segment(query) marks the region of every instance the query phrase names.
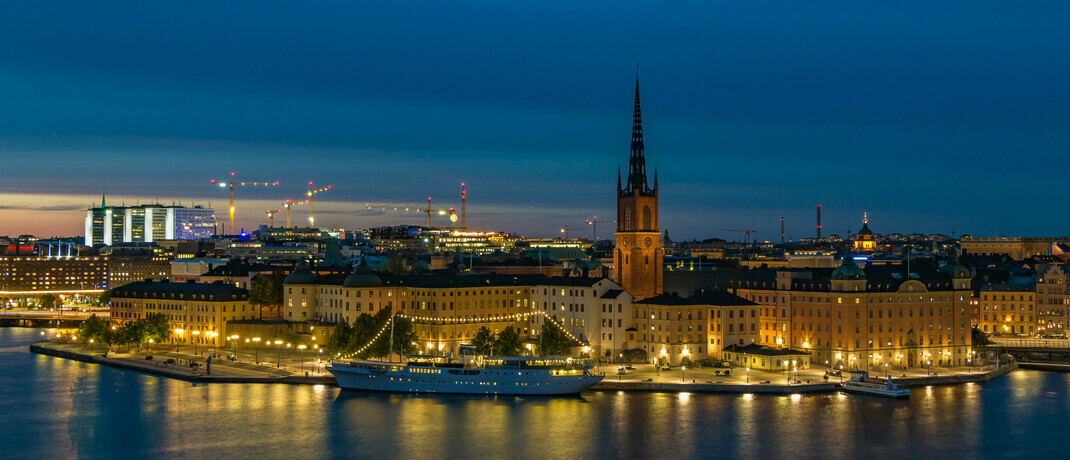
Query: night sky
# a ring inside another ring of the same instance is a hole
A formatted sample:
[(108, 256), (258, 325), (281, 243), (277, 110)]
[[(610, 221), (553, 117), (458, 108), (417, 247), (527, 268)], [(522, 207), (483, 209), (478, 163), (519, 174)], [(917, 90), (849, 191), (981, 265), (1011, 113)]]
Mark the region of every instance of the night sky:
[(237, 191), (239, 224), (248, 229), (267, 222), (263, 211), (298, 196), (309, 180), (335, 188), (317, 198), (317, 224), (350, 229), (397, 223), (422, 224), (422, 217), (370, 213), (362, 204), (427, 200), (459, 208), (459, 182), (469, 183), (469, 228), (549, 237), (564, 225), (579, 227), (592, 215), (613, 218), (617, 164), (627, 165), (636, 64), (640, 73), (647, 158), (659, 168), (662, 224), (674, 238), (741, 237), (722, 228), (753, 228), (761, 239), (779, 239), (779, 217), (786, 217), (788, 238), (814, 236), (814, 205), (823, 204), (825, 234), (857, 231), (864, 210), (874, 232), (1047, 236), (1068, 235), (1066, 167), (1070, 144), (1070, 9), (1066, 2), (750, 2), (538, 2), (524, 6), (509, 2), (184, 2), (172, 8), (156, 2), (30, 2), (5, 2), (0, 12), (0, 234), (80, 235), (86, 209), (106, 191), (110, 204), (152, 201), (212, 204), (224, 222), (227, 192), (208, 183), (234, 171), (243, 180), (279, 180), (281, 188)]

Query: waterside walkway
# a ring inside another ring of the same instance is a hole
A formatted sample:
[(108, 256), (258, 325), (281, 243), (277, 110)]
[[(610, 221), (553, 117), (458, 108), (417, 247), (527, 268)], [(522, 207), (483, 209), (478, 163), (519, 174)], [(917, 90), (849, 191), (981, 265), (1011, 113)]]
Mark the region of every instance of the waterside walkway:
[[(335, 379), (320, 369), (282, 367), (223, 359), (213, 359), (210, 376), (205, 371), (205, 358), (182, 348), (177, 352), (170, 348), (157, 350), (150, 355), (145, 351), (133, 353), (109, 353), (105, 358), (103, 348), (93, 349), (72, 343), (38, 342), (30, 346), (31, 352), (68, 359), (110, 366), (195, 382), (240, 383), (271, 383), (336, 385)], [(676, 369), (661, 371), (650, 365), (642, 365), (624, 375), (616, 375), (616, 364), (597, 369), (606, 373), (605, 379), (591, 390), (614, 391), (691, 392), (772, 394), (823, 393), (839, 390), (840, 377), (833, 377), (825, 381), (823, 368), (813, 368), (788, 374), (732, 369), (730, 376), (723, 375), (723, 369)], [(891, 372), (894, 382), (910, 387), (915, 387), (989, 381), (1002, 376), (1018, 368), (1018, 363), (1013, 361), (999, 366), (991, 365), (981, 368), (937, 368), (934, 372), (923, 369), (897, 370)], [(873, 376), (884, 376), (874, 371)]]

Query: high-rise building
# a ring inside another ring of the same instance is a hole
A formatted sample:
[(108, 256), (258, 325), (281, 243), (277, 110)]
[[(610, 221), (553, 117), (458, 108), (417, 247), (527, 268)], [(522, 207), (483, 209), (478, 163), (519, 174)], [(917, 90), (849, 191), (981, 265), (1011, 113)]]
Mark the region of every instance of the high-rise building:
[(658, 184), (655, 166), (653, 187), (648, 187), (640, 105), (638, 76), (636, 81), (632, 136), (627, 183), (622, 184), (618, 169), (617, 204), (617, 229), (615, 233), (614, 268), (614, 281), (637, 300), (655, 296), (663, 292), (662, 260), (664, 252), (662, 247), (658, 221)]
[(88, 209), (85, 221), (85, 246), (111, 245), (121, 243), (135, 243), (177, 239), (181, 240), (208, 238), (215, 234), (215, 214), (213, 209), (196, 206), (191, 208), (154, 204), (114, 207), (109, 205), (102, 199), (101, 206)]

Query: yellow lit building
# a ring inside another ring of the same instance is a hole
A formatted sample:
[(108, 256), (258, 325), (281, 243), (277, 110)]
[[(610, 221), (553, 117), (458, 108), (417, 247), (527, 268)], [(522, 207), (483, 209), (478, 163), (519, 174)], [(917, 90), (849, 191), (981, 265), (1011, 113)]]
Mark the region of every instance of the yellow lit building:
[(980, 322), (982, 331), (1000, 335), (1023, 336), (1030, 336), (1036, 333), (1036, 292), (1033, 285), (1002, 285), (987, 285), (981, 290)]
[(863, 226), (855, 236), (853, 244), (853, 248), (855, 252), (868, 253), (876, 252), (876, 241), (875, 236), (872, 231), (868, 228), (868, 213), (864, 213)]
[(179, 343), (218, 346), (224, 346), (228, 322), (258, 319), (257, 309), (248, 303), (248, 291), (220, 283), (198, 283), (144, 282), (129, 283), (113, 290), (110, 303), (110, 316), (113, 322), (121, 323), (145, 318), (150, 313), (164, 314), (174, 331), (173, 340)]
[(739, 278), (731, 282), (732, 292), (761, 305), (759, 343), (771, 347), (789, 347), (812, 351), (812, 363), (834, 367), (871, 369), (921, 367), (931, 364), (939, 366), (964, 365), (971, 350), (970, 297), (970, 271), (956, 264), (939, 271), (932, 270), (907, 273), (900, 267), (879, 267), (859, 268), (846, 256), (847, 262), (831, 272), (823, 269), (780, 271), (775, 277)]

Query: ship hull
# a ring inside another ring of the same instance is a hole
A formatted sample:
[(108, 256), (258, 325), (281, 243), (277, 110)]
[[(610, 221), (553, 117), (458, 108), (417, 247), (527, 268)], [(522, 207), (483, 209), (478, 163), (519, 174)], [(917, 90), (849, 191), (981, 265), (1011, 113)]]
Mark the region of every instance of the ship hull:
[(331, 365), (326, 369), (332, 373), (342, 389), (353, 390), (410, 393), (458, 394), (477, 395), (559, 395), (578, 394), (602, 380), (603, 376), (583, 372), (573, 375), (554, 375), (551, 371), (543, 369), (478, 369), (436, 368), (401, 366), (391, 366), (387, 369), (361, 368), (342, 365)]

